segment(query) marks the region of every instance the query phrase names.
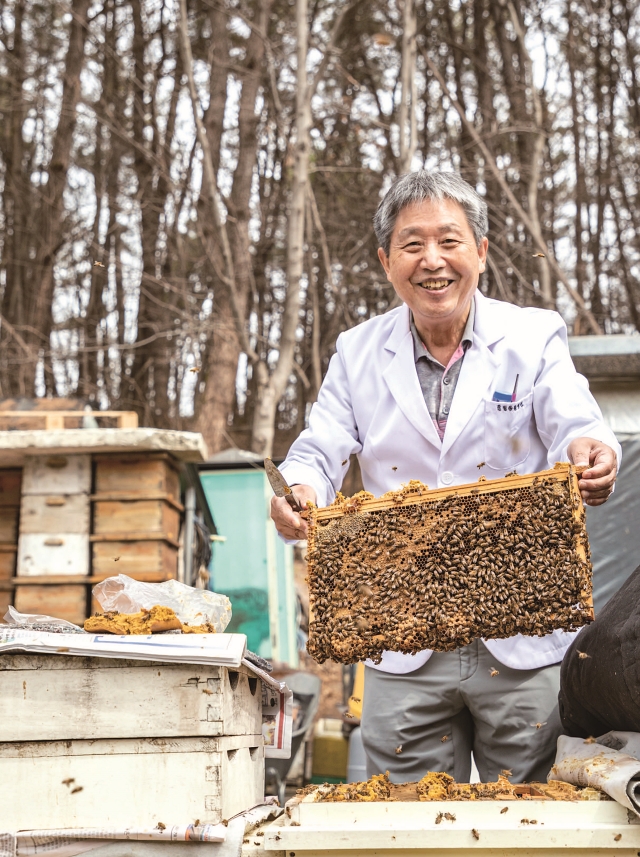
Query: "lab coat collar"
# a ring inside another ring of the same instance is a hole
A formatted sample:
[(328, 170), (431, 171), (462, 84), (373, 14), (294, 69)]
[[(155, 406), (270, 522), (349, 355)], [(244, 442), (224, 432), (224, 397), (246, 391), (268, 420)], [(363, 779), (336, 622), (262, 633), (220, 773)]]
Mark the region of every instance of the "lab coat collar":
[(415, 365), (413, 338), (410, 327), (410, 311), (408, 305), (404, 304), (398, 310), (395, 323), (383, 348), (395, 355), (383, 372), (383, 377), (400, 410), (419, 433), (440, 451), (441, 442), (424, 400)]
[(383, 348), (395, 355), (382, 374), (395, 400), (405, 416), (420, 433), (443, 454), (450, 448), (466, 425), (490, 386), (499, 363), (489, 348), (504, 337), (504, 329), (500, 323), (502, 314), (493, 312), (494, 304), (476, 290), (475, 297), (475, 317), (473, 341), (465, 356), (448, 420), (443, 442), (439, 437), (426, 407), (416, 372), (412, 336), (410, 328), (410, 309), (405, 303), (399, 308), (394, 326)]
[(495, 376), (499, 363), (492, 350), (494, 344), (504, 338), (504, 321), (498, 305), (484, 297), (480, 292), (476, 290), (475, 299), (476, 312), (472, 346), (467, 350), (458, 380), (442, 443), (442, 456), (451, 448), (487, 394)]

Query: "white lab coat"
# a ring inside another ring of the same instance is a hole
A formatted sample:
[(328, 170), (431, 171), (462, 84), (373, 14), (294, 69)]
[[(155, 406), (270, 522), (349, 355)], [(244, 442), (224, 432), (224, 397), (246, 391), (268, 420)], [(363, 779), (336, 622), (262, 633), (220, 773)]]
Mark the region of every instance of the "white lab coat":
[[(569, 354), (565, 323), (557, 313), (488, 299), (476, 291), (473, 342), (465, 355), (442, 442), (426, 408), (416, 371), (409, 308), (404, 305), (341, 334), (316, 403), (311, 410), (308, 427), (293, 444), (281, 469), (288, 484), (305, 483), (315, 488), (319, 506), (330, 505), (341, 486), (346, 467), (343, 463), (353, 453), (357, 453), (365, 489), (377, 497), (415, 478), (433, 488), (475, 482), (480, 475), (496, 479), (515, 469), (524, 474), (549, 468), (559, 461), (566, 461), (569, 441), (584, 435), (604, 442), (615, 450), (620, 462), (621, 450), (613, 432), (607, 428), (585, 378), (576, 372)], [(559, 662), (575, 634), (557, 631), (542, 638), (518, 635), (507, 639), (485, 641), (488, 648), (500, 663), (519, 669), (529, 669)], [(379, 669), (401, 674), (418, 669), (431, 655), (430, 650), (414, 655), (385, 653)], [(512, 409), (491, 399), (496, 391), (511, 394), (518, 375), (517, 398)]]

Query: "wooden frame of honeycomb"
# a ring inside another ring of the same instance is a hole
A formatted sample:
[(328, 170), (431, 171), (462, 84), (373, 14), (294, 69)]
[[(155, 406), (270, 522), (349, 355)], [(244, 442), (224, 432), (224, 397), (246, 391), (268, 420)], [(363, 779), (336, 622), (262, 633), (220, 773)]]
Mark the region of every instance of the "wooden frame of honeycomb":
[(341, 494), (330, 507), (309, 509), (308, 568), (311, 613), (308, 652), (320, 664), (328, 659), (351, 664), (369, 657), (378, 663), (384, 650), (411, 653), (426, 649), (448, 652), (477, 638), (496, 639), (520, 634), (541, 636), (555, 629), (573, 630), (593, 620), (590, 553), (578, 480), (583, 468), (558, 463), (554, 469), (524, 476), (513, 474), (505, 478), (434, 490), (416, 481), (376, 499), (365, 491), (346, 500)]

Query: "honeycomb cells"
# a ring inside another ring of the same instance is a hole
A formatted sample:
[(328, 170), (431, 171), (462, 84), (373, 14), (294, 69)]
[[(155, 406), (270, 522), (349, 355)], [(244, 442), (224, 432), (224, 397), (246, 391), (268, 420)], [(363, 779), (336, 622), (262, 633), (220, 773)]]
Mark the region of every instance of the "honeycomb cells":
[(436, 492), (439, 498), (411, 501), (395, 497), (386, 507), (368, 510), (346, 500), (344, 514), (326, 518), (312, 515), (308, 551), (311, 616), (308, 652), (320, 663), (328, 659), (349, 664), (369, 657), (378, 663), (384, 650), (411, 653), (426, 649), (447, 652), (481, 637), (487, 639), (506, 638), (518, 633), (541, 636), (555, 629), (573, 630), (591, 621), (591, 570), (583, 510), (574, 476), (566, 480), (533, 477), (523, 486), (497, 490)]

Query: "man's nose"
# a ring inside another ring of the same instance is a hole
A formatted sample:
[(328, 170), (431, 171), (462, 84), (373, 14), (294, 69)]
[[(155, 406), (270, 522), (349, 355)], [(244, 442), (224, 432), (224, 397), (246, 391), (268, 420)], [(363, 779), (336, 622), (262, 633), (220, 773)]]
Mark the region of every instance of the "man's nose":
[(427, 241), (423, 246), (421, 261), (421, 264), (424, 269), (434, 271), (444, 266), (445, 262), (443, 256), (442, 249), (438, 241)]

